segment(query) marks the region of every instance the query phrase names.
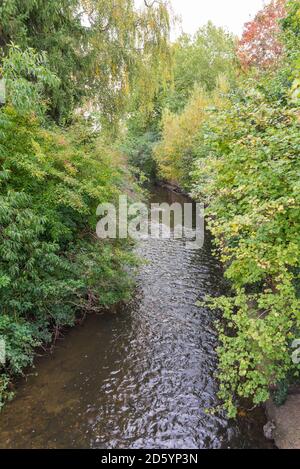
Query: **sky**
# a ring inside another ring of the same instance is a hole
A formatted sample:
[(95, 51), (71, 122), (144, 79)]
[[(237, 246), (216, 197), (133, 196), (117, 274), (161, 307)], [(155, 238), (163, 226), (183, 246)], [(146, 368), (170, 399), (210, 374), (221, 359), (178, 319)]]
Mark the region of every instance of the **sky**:
[[(240, 36), (243, 30), (243, 25), (249, 20), (254, 18), (255, 14), (269, 1), (259, 0), (170, 0), (174, 11), (178, 15), (182, 16), (182, 28), (184, 32), (192, 34), (196, 32), (199, 27), (205, 24), (210, 20), (217, 26), (221, 26), (233, 33)], [(180, 34), (180, 29), (172, 32), (173, 38)], [(138, 4), (143, 3), (143, 0), (136, 0)]]

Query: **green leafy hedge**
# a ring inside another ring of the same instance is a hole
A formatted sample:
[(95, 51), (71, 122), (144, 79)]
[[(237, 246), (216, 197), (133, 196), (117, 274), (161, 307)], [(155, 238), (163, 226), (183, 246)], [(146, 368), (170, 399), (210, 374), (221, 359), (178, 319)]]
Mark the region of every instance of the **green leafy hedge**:
[(32, 115), (18, 113), (14, 108), (7, 106), (0, 111), (0, 308), (0, 335), (5, 338), (7, 359), (1, 380), (4, 394), (8, 383), (7, 377), (20, 372), (32, 362), (35, 346), (51, 342), (53, 331), (74, 324), (77, 315), (85, 312), (96, 311), (125, 299), (129, 296), (131, 282), (124, 267), (133, 262), (128, 247), (124, 244), (101, 242), (95, 237), (96, 219), (96, 209), (99, 203), (116, 200), (125, 176), (116, 166), (117, 155), (94, 136), (88, 128), (79, 124), (66, 133), (57, 129), (47, 130), (41, 127), (38, 120)]
[(224, 400), (231, 416), (235, 414), (235, 396), (250, 398), (257, 404), (268, 399), (270, 389), (276, 387), (288, 374), (299, 377), (299, 368), (292, 363), (292, 340), (300, 337), (300, 303), (296, 288), (299, 283), (300, 261), (300, 203), (299, 188), (300, 162), (299, 158), (300, 140), (300, 126), (296, 110), (277, 101), (271, 102), (261, 83), (259, 91), (251, 80), (244, 85), (245, 89), (230, 96), (230, 105), (211, 116), (198, 137), (199, 159), (193, 176), (195, 181), (194, 192), (195, 197), (206, 197), (209, 202), (210, 229), (214, 235), (226, 268), (225, 275), (230, 281), (232, 286), (231, 294), (213, 301), (213, 306), (220, 308), (226, 320), (226, 326), (219, 325), (221, 339), (219, 373), (221, 384), (220, 395)]

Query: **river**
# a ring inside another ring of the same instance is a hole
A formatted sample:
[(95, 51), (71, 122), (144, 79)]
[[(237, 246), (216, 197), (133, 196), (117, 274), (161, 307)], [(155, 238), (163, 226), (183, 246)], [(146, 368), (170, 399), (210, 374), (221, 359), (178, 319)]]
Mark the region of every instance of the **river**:
[[(132, 301), (117, 312), (89, 317), (82, 326), (73, 329), (58, 344), (53, 354), (38, 358), (28, 376), (18, 383), (16, 398), (5, 407), (0, 416), (0, 448), (127, 448), (184, 449), (221, 448), (267, 448), (270, 444), (264, 439), (262, 429), (267, 420), (262, 409), (247, 413), (236, 422), (229, 420), (223, 415), (215, 415), (208, 410), (218, 405), (217, 393), (218, 387), (215, 376), (217, 337), (214, 328), (215, 312), (195, 305), (196, 301), (206, 296), (219, 294), (222, 288), (222, 274), (216, 259), (212, 256), (210, 239), (207, 234), (204, 248), (196, 251), (186, 249), (184, 240), (149, 240), (140, 242), (137, 251), (147, 261), (139, 267), (136, 292)], [(160, 188), (155, 190), (152, 202), (187, 202), (185, 197)]]

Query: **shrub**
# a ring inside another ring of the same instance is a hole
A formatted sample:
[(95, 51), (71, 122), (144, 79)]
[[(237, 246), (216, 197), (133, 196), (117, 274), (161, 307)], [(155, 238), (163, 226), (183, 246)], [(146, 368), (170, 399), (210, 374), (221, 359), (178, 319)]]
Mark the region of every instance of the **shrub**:
[[(129, 298), (131, 282), (125, 269), (133, 260), (125, 243), (99, 242), (94, 235), (96, 224), (96, 208), (100, 203), (114, 200), (118, 195), (126, 176), (116, 165), (117, 152), (108, 149), (103, 142), (92, 135), (88, 127), (78, 124), (66, 133), (55, 128), (48, 130), (41, 128), (37, 119), (33, 115), (21, 114), (9, 106), (0, 111), (0, 263), (0, 335), (5, 338), (7, 357), (6, 365), (1, 380), (6, 383), (9, 376), (20, 372), (32, 362), (35, 347), (52, 341), (52, 332), (74, 324), (77, 315), (99, 310)], [(3, 384), (3, 397), (8, 387)]]
[(219, 97), (219, 92), (224, 92), (228, 89), (227, 80), (223, 77), (219, 77), (217, 90), (210, 94), (206, 93), (200, 88), (196, 88), (192, 96), (183, 111), (179, 114), (174, 114), (167, 110), (163, 115), (162, 124), (162, 139), (155, 149), (155, 156), (161, 177), (176, 183), (186, 189), (190, 188), (192, 181), (190, 175), (192, 169), (196, 158), (195, 145), (198, 133), (209, 115), (209, 110), (217, 109), (223, 102)]
[(299, 193), (299, 123), (296, 110), (277, 102), (271, 102), (250, 80), (247, 91), (240, 91), (231, 96), (231, 107), (211, 116), (198, 135), (198, 159), (197, 168), (193, 174), (195, 197), (205, 197), (209, 204), (210, 228), (221, 251), (223, 262), (226, 268), (225, 275), (231, 282), (232, 290), (229, 295), (212, 301), (213, 305), (221, 309), (226, 320), (226, 326), (219, 324), (221, 346), (219, 350), (220, 394), (231, 416), (235, 416), (235, 397), (252, 398), (255, 405), (268, 399), (270, 387), (274, 387), (288, 375), (299, 376), (299, 369), (291, 363), (291, 343), (300, 331), (300, 303), (296, 288), (299, 281), (300, 244)]
[(286, 45), (286, 51), (279, 70), (267, 70), (254, 79), (250, 76), (240, 77), (239, 85), (234, 88), (219, 87), (211, 94), (196, 91), (180, 114), (164, 113), (162, 139), (156, 150), (156, 157), (161, 175), (175, 181), (193, 193), (194, 198), (206, 202), (209, 227), (214, 236), (217, 251), (224, 265), (225, 275), (231, 286), (226, 295), (209, 300), (210, 305), (222, 311), (224, 319), (218, 323), (220, 341), (219, 360), (220, 395), (230, 416), (237, 415), (237, 398), (251, 399), (256, 404), (267, 401), (271, 391), (279, 396), (278, 402), (283, 400), (282, 383), (299, 379), (300, 368), (292, 362), (292, 343), (300, 335), (300, 232), (299, 161), (300, 133), (298, 84), (299, 40), (299, 1), (288, 3), (288, 16), (283, 22), (284, 32), (282, 40)]

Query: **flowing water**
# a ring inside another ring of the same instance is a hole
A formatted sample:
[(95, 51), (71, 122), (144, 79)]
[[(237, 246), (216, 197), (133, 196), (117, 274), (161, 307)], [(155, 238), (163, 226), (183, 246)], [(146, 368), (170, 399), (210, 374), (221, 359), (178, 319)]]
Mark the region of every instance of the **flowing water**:
[[(16, 398), (6, 406), (0, 417), (0, 448), (129, 448), (182, 449), (221, 448), (258, 448), (269, 447), (261, 432), (266, 418), (261, 410), (247, 414), (237, 422), (229, 421), (222, 415), (212, 415), (208, 410), (217, 405), (217, 384), (215, 379), (217, 338), (213, 325), (217, 313), (195, 305), (197, 300), (220, 292), (222, 276), (216, 260), (212, 257), (209, 236), (204, 249), (197, 251), (186, 250), (184, 240), (147, 240), (140, 243), (138, 251), (148, 261), (139, 268), (136, 293), (132, 302), (116, 314), (109, 313), (88, 318), (83, 325), (72, 330), (58, 345), (52, 355), (39, 358), (32, 373), (18, 385)], [(153, 197), (154, 202), (187, 202), (186, 197), (158, 188)]]

